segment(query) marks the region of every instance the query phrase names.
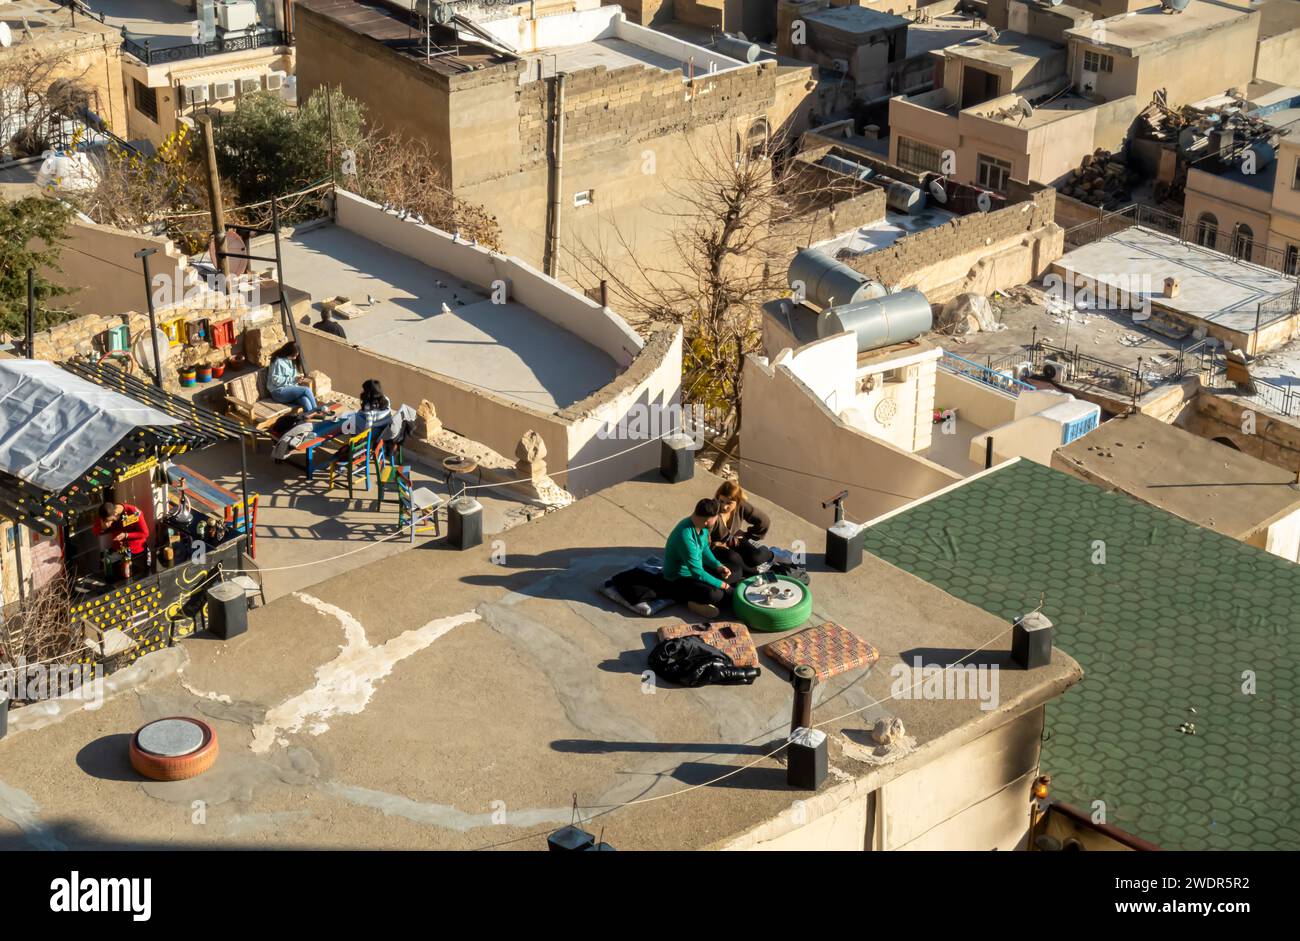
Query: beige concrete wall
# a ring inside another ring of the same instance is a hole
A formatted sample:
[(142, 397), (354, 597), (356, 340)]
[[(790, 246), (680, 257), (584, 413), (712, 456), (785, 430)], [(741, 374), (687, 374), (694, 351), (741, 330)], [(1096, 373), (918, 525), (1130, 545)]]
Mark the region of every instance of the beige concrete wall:
[[(591, 396), (555, 413), (520, 405), (463, 382), (353, 347), (338, 339), (312, 330), (299, 331), (309, 363), (331, 377), (336, 388), (358, 388), (366, 378), (379, 378), (393, 400), (416, 406), (423, 397), (432, 401), (446, 427), (512, 458), (520, 436), (531, 428), (546, 441), (548, 470), (560, 484), (580, 497), (659, 465), (659, 447), (652, 441), (629, 438), (610, 429), (638, 427), (623, 419), (644, 409), (663, 419), (680, 402), (681, 329), (661, 331), (644, 343), (620, 316), (515, 258), (457, 240), (434, 227), (405, 221), (348, 191), (337, 190), (335, 217), (338, 225), (490, 292), (494, 281), (509, 284), (511, 299), (606, 353), (620, 366), (620, 375)], [(652, 437), (669, 432), (669, 428), (650, 427)]]
[(1300, 85), (1300, 30), (1295, 30), (1260, 40), (1257, 47), (1254, 71), (1254, 76), (1257, 81), (1266, 81), (1275, 82), (1280, 85)]
[(1037, 775), (1044, 715), (1041, 705), (921, 766), (895, 776), (870, 792), (864, 787), (848, 790), (843, 798), (818, 814), (816, 805), (828, 803), (833, 794), (798, 802), (783, 817), (789, 821), (813, 817), (802, 825), (764, 828), (734, 841), (730, 848), (757, 850), (813, 851), (817, 850), (1008, 851), (1023, 849), (1028, 834), (1031, 784)]
[(148, 301), (141, 262), (133, 254), (139, 249), (152, 247), (159, 251), (149, 260), (155, 288), (165, 289), (163, 295), (179, 300), (183, 296), (187, 259), (168, 239), (151, 237), (75, 219), (67, 227), (67, 236), (59, 251), (59, 271), (47, 268), (42, 275), (75, 292), (60, 299), (60, 303), (81, 314), (107, 315), (146, 310)]
[[(672, 194), (719, 145), (731, 153), (735, 139), (762, 118), (772, 127), (804, 121), (800, 82), (787, 81), (777, 96), (777, 67), (768, 61), (684, 80), (681, 73), (634, 65), (609, 71), (604, 66), (572, 72), (564, 79), (564, 132), (559, 271), (568, 283), (594, 289), (600, 276), (591, 271), (590, 257), (603, 257), (619, 271), (633, 272), (632, 255), (643, 265), (668, 264), (675, 259), (668, 214), (681, 204)], [(440, 156), (456, 195), (484, 206), (501, 223), (504, 250), (533, 265), (543, 265), (549, 202), (549, 126), (552, 103), (551, 82), (519, 82), (525, 63), (519, 61), (447, 78), (301, 8), (298, 19), (299, 93), (303, 98), (321, 84), (334, 84), (366, 105), (370, 121), (427, 139)], [(592, 191), (591, 205), (575, 206), (575, 194)], [(648, 33), (642, 42), (669, 41), (659, 33)]]
[(939, 409), (957, 408), (959, 417), (981, 428), (992, 428), (1014, 420), (1017, 416), (1017, 399), (992, 387), (939, 369), (936, 376), (935, 407)]
[(1291, 135), (1279, 141), (1278, 154), (1278, 167), (1271, 204), (1276, 228), (1292, 241), (1300, 241), (1300, 189), (1295, 188), (1295, 182), (1300, 171), (1300, 141)]
[[(1224, 438), (1232, 442), (1241, 452), (1292, 472), (1300, 470), (1300, 425), (1256, 408), (1250, 402), (1202, 391), (1196, 398), (1195, 409), (1185, 415), (1180, 426), (1207, 439)], [(1254, 433), (1246, 433), (1244, 429), (1250, 427), (1245, 418), (1246, 411), (1253, 411)]]
[(840, 419), (786, 366), (768, 366), (749, 356), (744, 367), (743, 420), (740, 473), (746, 487), (810, 521), (830, 525), (834, 514), (820, 505), (834, 490), (849, 488), (848, 504), (855, 518), (867, 520), (962, 479), (957, 474), (853, 428)]

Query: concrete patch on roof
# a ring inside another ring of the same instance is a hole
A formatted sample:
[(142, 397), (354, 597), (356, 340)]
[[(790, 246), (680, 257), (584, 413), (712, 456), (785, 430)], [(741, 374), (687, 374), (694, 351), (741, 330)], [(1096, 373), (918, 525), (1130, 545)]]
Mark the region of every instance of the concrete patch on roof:
[(407, 631), (379, 646), (372, 646), (367, 640), (364, 627), (351, 613), (305, 593), (297, 592), (293, 596), (323, 614), (335, 618), (343, 628), (345, 640), (336, 659), (316, 668), (316, 685), (272, 708), (254, 729), (250, 747), (254, 753), (265, 753), (275, 744), (279, 731), (299, 732), (310, 722), (309, 732), (316, 736), (328, 730), (327, 718), (340, 714), (358, 715), (365, 709), (375, 692), (378, 681), (390, 674), (397, 663), (424, 649), (457, 626), (481, 619), (477, 612), (469, 612), (436, 619), (417, 629)]
[(9, 820), (20, 828), (29, 844), (35, 849), (51, 851), (66, 850), (66, 846), (54, 836), (52, 832), (39, 818), (40, 808), (26, 792), (0, 782), (0, 816)]
[(572, 807), (511, 810), (505, 810), (503, 818), (495, 811), (478, 814), (470, 814), (451, 805), (418, 802), (402, 796), (356, 786), (329, 782), (322, 787), (323, 791), (358, 805), (378, 810), (386, 816), (396, 816), (419, 823), (464, 832), (478, 828), (497, 825), (522, 826), (570, 822), (573, 812)]
[(577, 729), (615, 741), (654, 741), (657, 737), (640, 722), (615, 710), (592, 682), (591, 671), (592, 655), (584, 651), (566, 637), (520, 613), (516, 608), (485, 604), (479, 608), (487, 625), (512, 642), (536, 664), (551, 684), (569, 722)]

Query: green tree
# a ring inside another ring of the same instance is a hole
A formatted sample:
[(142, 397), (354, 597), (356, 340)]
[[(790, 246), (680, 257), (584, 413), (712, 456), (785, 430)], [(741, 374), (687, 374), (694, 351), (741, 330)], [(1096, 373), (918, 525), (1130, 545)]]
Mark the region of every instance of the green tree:
[[(218, 115), (214, 122), (214, 143), (220, 177), (235, 183), (240, 203), (253, 203), (290, 193), (331, 177), (331, 164), (336, 168), (344, 151), (358, 152), (364, 144), (363, 105), (335, 90), (328, 94), (323, 89), (315, 91), (298, 109), (290, 109), (280, 97), (267, 93), (257, 93), (241, 99), (235, 111)], [(331, 138), (331, 109), (333, 133)]]
[(52, 282), (41, 275), (43, 267), (59, 271), (58, 262), (60, 249), (72, 211), (68, 205), (41, 197), (28, 197), (10, 202), (0, 201), (0, 329), (14, 336), (25, 334), (27, 299), (27, 271), (35, 267), (36, 329), (44, 329), (72, 318), (73, 314), (66, 310), (48, 308), (49, 299), (70, 293), (69, 289)]

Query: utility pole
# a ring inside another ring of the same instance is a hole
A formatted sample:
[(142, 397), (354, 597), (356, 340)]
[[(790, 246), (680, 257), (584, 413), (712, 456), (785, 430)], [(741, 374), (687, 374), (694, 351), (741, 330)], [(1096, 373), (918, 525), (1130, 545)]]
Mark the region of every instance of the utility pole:
[(158, 249), (149, 247), (141, 249), (134, 253), (134, 257), (141, 259), (143, 268), (145, 282), (147, 306), (150, 328), (150, 337), (153, 351), (155, 384), (158, 389), (163, 389), (161, 370), (161, 356), (157, 336), (158, 332), (155, 307), (153, 297), (149, 259)]
[(558, 274), (558, 265), (562, 198), (564, 129), (565, 73), (558, 72), (553, 78), (552, 98), (554, 111), (552, 122), (552, 158), (549, 184), (550, 196), (545, 264), (545, 273), (554, 279)]
[(26, 324), (26, 345), (25, 350), (27, 358), (34, 359), (35, 307), (35, 269), (30, 267), (27, 271), (27, 301)]
[(213, 262), (218, 268), (228, 289), (229, 281), (229, 262), (224, 253), (226, 246), (226, 229), (220, 181), (217, 166), (212, 123), (210, 115), (204, 114), (199, 117), (198, 121), (204, 146), (208, 197), (209, 195), (214, 258)]

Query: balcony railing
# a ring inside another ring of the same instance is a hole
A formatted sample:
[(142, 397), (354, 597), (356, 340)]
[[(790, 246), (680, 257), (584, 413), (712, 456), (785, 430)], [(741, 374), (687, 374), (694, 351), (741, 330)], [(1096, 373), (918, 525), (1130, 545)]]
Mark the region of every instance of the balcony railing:
[(208, 42), (171, 44), (167, 42), (167, 37), (156, 37), (134, 38), (124, 35), (122, 47), (124, 51), (148, 65), (152, 65), (269, 47), (289, 45), (288, 37), (285, 31), (268, 28), (258, 28), (235, 34), (223, 34)]
[(945, 350), (937, 366), (944, 371), (976, 381), (1012, 396), (1017, 396), (1023, 391), (1034, 391), (1033, 386), (1015, 378), (951, 353)]

